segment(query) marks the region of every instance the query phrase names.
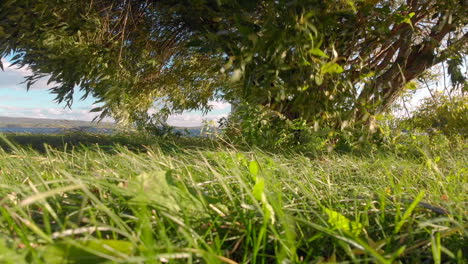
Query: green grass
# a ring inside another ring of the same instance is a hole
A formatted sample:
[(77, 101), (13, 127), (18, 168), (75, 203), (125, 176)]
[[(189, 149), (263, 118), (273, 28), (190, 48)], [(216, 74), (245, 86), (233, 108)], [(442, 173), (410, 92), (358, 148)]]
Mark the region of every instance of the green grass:
[(420, 158), (411, 158), (388, 152), (363, 156), (328, 154), (313, 158), (294, 153), (272, 154), (255, 149), (241, 151), (210, 142), (192, 143), (179, 139), (176, 144), (163, 140), (134, 148), (132, 144), (108, 144), (104, 149), (92, 143), (58, 149), (47, 147), (20, 147), (2, 138), (4, 149), (0, 152), (0, 263), (281, 263), (363, 262), (368, 263), (464, 263), (467, 256), (467, 232), (468, 154), (465, 147), (421, 153)]
[(101, 134), (81, 132), (70, 132), (63, 134), (38, 134), (16, 133), (10, 133), (3, 135), (7, 140), (0, 140), (0, 148), (10, 151), (12, 148), (8, 141), (14, 142), (17, 145), (44, 153), (49, 148), (65, 151), (71, 150), (75, 147), (82, 147), (93, 148), (97, 146), (101, 149), (108, 152), (113, 152), (115, 146), (124, 146), (130, 150), (135, 151), (142, 151), (146, 150), (146, 146), (158, 143), (161, 148), (165, 151), (179, 150), (181, 145), (185, 148), (195, 148), (197, 147), (212, 148), (219, 146), (219, 143), (209, 138), (203, 137), (196, 138), (184, 137), (155, 138), (144, 134), (132, 132), (125, 133), (125, 132), (113, 134)]

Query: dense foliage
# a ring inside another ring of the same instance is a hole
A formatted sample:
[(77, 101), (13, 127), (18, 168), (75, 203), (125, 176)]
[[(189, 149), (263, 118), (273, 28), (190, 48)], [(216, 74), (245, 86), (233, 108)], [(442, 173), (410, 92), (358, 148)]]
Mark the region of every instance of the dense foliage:
[(372, 125), (372, 116), (386, 110), (403, 91), (405, 84), (440, 62), (448, 61), (450, 72), (459, 89), (466, 89), (466, 81), (460, 67), (467, 52), (467, 2), (458, 0), (397, 1), (381, 0), (355, 1), (351, 0), (331, 1), (314, 0), (298, 1), (220, 1), (209, 0), (199, 1), (88, 0), (84, 1), (56, 0), (5, 0), (0, 3), (0, 58), (13, 53), (13, 64), (31, 67), (34, 74), (27, 79), (28, 85), (44, 76), (57, 85), (52, 91), (57, 94), (57, 100), (72, 103), (73, 89), (77, 87), (96, 97), (103, 103), (103, 107), (95, 110), (112, 115), (122, 121), (134, 120), (151, 107), (159, 109), (162, 117), (170, 113), (190, 109), (209, 109), (208, 100), (223, 99), (243, 108), (262, 109), (295, 122), (304, 122), (310, 127), (316, 123), (334, 128), (352, 126), (356, 120), (358, 124)]
[(410, 118), (405, 119), (402, 123), (411, 129), (419, 129), (419, 130), (433, 133), (436, 132), (440, 132), (448, 136), (460, 136), (466, 138), (468, 135), (468, 98), (465, 96), (457, 96), (451, 97), (437, 93), (436, 96), (426, 98), (418, 108), (414, 112)]

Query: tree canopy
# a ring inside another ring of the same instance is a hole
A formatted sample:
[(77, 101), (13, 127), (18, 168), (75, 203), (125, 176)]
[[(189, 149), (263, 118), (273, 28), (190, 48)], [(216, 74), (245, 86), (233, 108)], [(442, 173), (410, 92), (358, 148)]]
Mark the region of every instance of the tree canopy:
[(299, 1), (233, 0), (159, 0), (81, 0), (3, 0), (0, 4), (0, 57), (14, 53), (13, 64), (30, 67), (34, 74), (27, 78), (28, 87), (39, 78), (50, 76), (48, 80), (58, 85), (50, 90), (57, 95), (57, 101), (72, 104), (74, 87), (78, 87), (102, 102), (103, 115), (111, 115), (122, 121), (130, 121), (143, 113), (157, 102), (163, 114), (193, 109), (208, 110), (210, 100), (222, 99), (241, 105), (260, 105), (288, 119), (302, 119), (309, 123), (318, 121), (334, 125), (350, 124), (385, 111), (404, 91), (407, 84), (434, 66), (446, 61), (454, 84), (457, 89), (467, 90), (466, 78), (460, 68), (467, 53), (467, 24), (468, 2), (463, 0), (306, 0)]

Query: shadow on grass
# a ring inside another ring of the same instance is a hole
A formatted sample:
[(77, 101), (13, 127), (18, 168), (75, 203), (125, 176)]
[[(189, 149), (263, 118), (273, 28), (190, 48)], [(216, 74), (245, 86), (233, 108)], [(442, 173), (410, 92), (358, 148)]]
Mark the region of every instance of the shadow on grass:
[(0, 147), (8, 152), (13, 152), (15, 146), (40, 152), (45, 152), (48, 147), (62, 151), (69, 151), (73, 150), (99, 148), (104, 151), (112, 153), (117, 146), (123, 146), (134, 152), (143, 152), (152, 147), (158, 147), (164, 152), (170, 153), (172, 152), (177, 153), (189, 149), (203, 149), (207, 150), (220, 148), (221, 144), (217, 140), (201, 137), (188, 137), (180, 136), (156, 137), (144, 135), (138, 133), (106, 134), (100, 134), (77, 132), (62, 134), (38, 134), (14, 133), (0, 134)]

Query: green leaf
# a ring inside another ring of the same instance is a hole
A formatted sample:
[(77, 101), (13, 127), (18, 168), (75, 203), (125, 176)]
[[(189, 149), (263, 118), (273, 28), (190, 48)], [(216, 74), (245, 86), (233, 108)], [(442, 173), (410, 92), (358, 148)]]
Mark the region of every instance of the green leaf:
[(352, 235), (357, 236), (361, 233), (362, 225), (358, 222), (352, 221), (347, 218), (343, 215), (335, 211), (325, 208), (325, 211), (328, 216), (328, 221), (329, 223), (333, 228)]
[(418, 89), (417, 83), (413, 81), (409, 82), (405, 85), (404, 89), (405, 88), (407, 90), (409, 90), (414, 91)]
[(153, 67), (154, 67), (158, 64), (156, 60), (154, 59), (150, 59), (149, 61), (148, 59), (148, 64), (152, 66)]
[(237, 159), (242, 165), (243, 166), (247, 167), (248, 163), (247, 164), (247, 159), (244, 154), (240, 153), (237, 153), (236, 155)]
[(323, 84), (323, 76), (319, 74), (318, 74), (316, 75), (315, 75), (314, 79), (317, 85), (319, 85), (319, 86)]
[(404, 23), (406, 23), (412, 26), (411, 18), (415, 15), (415, 12), (413, 12), (409, 13), (406, 17), (403, 18), (401, 22)]
[(329, 58), (330, 57), (321, 50), (317, 48), (314, 48), (309, 51), (312, 55), (313, 55), (325, 58)]
[(256, 177), (256, 182), (253, 188), (252, 193), (256, 200), (262, 203), (262, 208), (264, 215), (265, 218), (269, 220), (274, 224), (275, 222), (275, 212), (268, 200), (265, 191), (265, 179), (262, 177)]
[(354, 1), (354, 0), (347, 0), (346, 2), (350, 7), (353, 11), (355, 14), (357, 11), (356, 7)]
[(256, 182), (254, 186), (253, 191), (252, 191), (254, 196), (258, 201), (262, 201), (262, 197), (264, 193), (265, 187), (265, 181), (263, 177), (257, 177)]
[(100, 112), (104, 109), (101, 107), (98, 107), (91, 109), (90, 112)]
[(323, 74), (332, 73), (342, 73), (344, 70), (340, 65), (334, 62), (329, 62), (322, 66), (322, 72)]
[(10, 61), (15, 61), (21, 58), (22, 54), (16, 54), (15, 56), (10, 59)]
[(259, 171), (259, 165), (257, 161), (254, 160), (249, 163), (249, 169), (250, 173), (253, 177), (255, 179), (257, 178)]
[(254, 33), (250, 34), (246, 37), (255, 45), (256, 44), (258, 40), (258, 36)]
[(144, 204), (148, 204), (150, 203), (164, 207), (171, 211), (175, 211), (176, 212), (181, 210), (181, 205), (177, 198), (183, 198), (178, 196), (179, 192), (175, 189), (175, 187), (169, 184), (167, 180), (165, 171), (154, 171), (149, 173), (143, 173), (137, 176), (136, 178), (129, 182), (128, 190), (133, 197), (132, 202)]
[(423, 192), (422, 190), (418, 195), (412, 202), (405, 212), (401, 220), (396, 224), (395, 228), (394, 233), (398, 233), (404, 224), (410, 217), (412, 213), (415, 209), (419, 203), (423, 198), (425, 194), (424, 190)]
[(242, 76), (242, 71), (239, 69), (235, 69), (232, 74), (231, 79), (232, 82), (236, 82), (240, 80)]

